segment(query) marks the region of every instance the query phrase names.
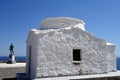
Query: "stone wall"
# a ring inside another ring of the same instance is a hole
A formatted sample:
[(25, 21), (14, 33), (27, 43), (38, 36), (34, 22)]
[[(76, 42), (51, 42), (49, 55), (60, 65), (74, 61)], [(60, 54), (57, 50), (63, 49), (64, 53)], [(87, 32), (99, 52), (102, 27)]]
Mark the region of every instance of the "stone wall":
[[(76, 75), (86, 74), (105, 73), (109, 71), (117, 70), (116, 69), (116, 63), (115, 65), (113, 60), (115, 60), (115, 56), (114, 50), (115, 50), (114, 46), (110, 46), (106, 45), (106, 41), (105, 41), (102, 39), (96, 37), (90, 33), (86, 32), (82, 30), (78, 27), (73, 27), (75, 26), (68, 28), (57, 29), (43, 30), (31, 30), (31, 32), (29, 34), (27, 41), (27, 45), (31, 45), (32, 46), (31, 59), (31, 78), (45, 77), (54, 76)], [(77, 63), (74, 63), (73, 58), (73, 49), (80, 49), (81, 51), (81, 58), (82, 60)], [(29, 56), (29, 49), (27, 53)], [(30, 71), (27, 71), (27, 75), (28, 73)], [(109, 53), (109, 57), (107, 57), (108, 55)], [(113, 57), (110, 56), (114, 55)], [(110, 67), (110, 68), (107, 67), (111, 66)]]
[[(33, 30), (35, 29), (31, 30), (28, 36), (27, 44), (26, 48), (27, 47), (26, 49), (27, 53), (26, 57), (27, 55), (26, 60), (26, 72), (27, 78), (32, 78), (32, 79), (36, 77), (36, 75), (37, 71), (36, 73), (37, 64), (38, 60), (37, 62), (37, 56), (38, 52), (37, 47), (37, 41), (38, 43), (36, 35), (37, 36), (35, 33), (35, 30)], [(30, 40), (29, 41), (29, 39), (30, 39)], [(30, 47), (31, 47), (31, 48), (30, 49)]]
[(106, 56), (108, 63), (108, 71), (116, 71), (116, 56), (115, 49), (115, 45), (107, 45), (106, 48), (107, 53), (106, 51), (107, 56)]

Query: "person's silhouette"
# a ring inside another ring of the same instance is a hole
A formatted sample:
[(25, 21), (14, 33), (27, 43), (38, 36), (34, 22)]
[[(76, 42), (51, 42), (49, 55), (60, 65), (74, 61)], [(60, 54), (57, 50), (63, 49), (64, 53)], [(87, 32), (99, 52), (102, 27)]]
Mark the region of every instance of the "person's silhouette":
[(12, 42), (9, 48), (10, 52), (10, 54), (14, 54), (14, 49), (13, 51), (14, 46)]

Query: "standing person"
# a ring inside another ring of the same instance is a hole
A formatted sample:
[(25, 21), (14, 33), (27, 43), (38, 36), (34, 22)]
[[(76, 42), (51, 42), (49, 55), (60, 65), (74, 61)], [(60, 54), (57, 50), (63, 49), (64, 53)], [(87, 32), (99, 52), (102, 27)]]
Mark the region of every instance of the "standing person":
[(13, 51), (14, 46), (12, 42), (9, 47), (10, 52), (8, 61), (7, 62), (8, 64), (12, 64), (16, 63), (15, 59), (14, 50)]
[(10, 52), (10, 54), (14, 54), (14, 49), (13, 51), (14, 46), (12, 42), (9, 48)]

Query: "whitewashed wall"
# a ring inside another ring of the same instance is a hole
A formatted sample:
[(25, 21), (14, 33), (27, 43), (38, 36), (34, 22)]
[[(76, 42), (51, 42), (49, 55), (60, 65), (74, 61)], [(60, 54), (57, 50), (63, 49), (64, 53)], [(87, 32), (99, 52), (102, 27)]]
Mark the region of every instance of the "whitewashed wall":
[(112, 45), (107, 45), (106, 48), (107, 54), (107, 58), (106, 56), (108, 63), (108, 71), (116, 71), (116, 56), (115, 49), (115, 45), (114, 44)]
[[(38, 54), (37, 43), (39, 41), (37, 40), (37, 35), (35, 34), (35, 30), (34, 29), (30, 31), (28, 36), (28, 40), (27, 40), (27, 60), (26, 61), (27, 63), (26, 63), (26, 74), (27, 74), (27, 77), (33, 78), (32, 79), (36, 77), (36, 73), (38, 73), (36, 72), (36, 68), (37, 68), (37, 62), (39, 62), (37, 61), (37, 54)], [(31, 46), (31, 54), (30, 54), (30, 46)], [(31, 61), (29, 62), (29, 61)], [(30, 40), (29, 39), (30, 39)], [(30, 64), (29, 64), (30, 63)]]
[[(39, 30), (35, 30), (35, 29), (30, 31), (27, 41), (27, 45), (31, 45), (32, 46), (31, 59), (31, 78), (43, 77), (56, 76), (74, 75), (85, 74), (101, 73), (105, 73), (110, 71), (114, 71), (116, 70), (115, 57), (115, 46), (111, 45), (112, 46), (108, 46), (104, 40), (96, 37), (93, 35), (89, 33), (84, 31), (81, 28), (73, 26), (72, 27), (66, 28), (57, 29)], [(73, 61), (73, 49), (81, 49), (82, 51), (82, 61), (78, 64), (74, 64)], [(27, 52), (28, 57), (29, 55), (29, 49)], [(27, 62), (27, 70), (28, 68), (28, 60)], [(29, 71), (27, 71), (27, 76)]]

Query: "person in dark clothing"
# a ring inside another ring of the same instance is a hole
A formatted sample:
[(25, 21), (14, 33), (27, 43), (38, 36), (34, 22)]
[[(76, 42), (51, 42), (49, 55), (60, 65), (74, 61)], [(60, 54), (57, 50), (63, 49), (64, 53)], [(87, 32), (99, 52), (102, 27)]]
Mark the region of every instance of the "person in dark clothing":
[(14, 46), (12, 42), (9, 48), (10, 52), (10, 54), (14, 54), (14, 49), (13, 51)]

